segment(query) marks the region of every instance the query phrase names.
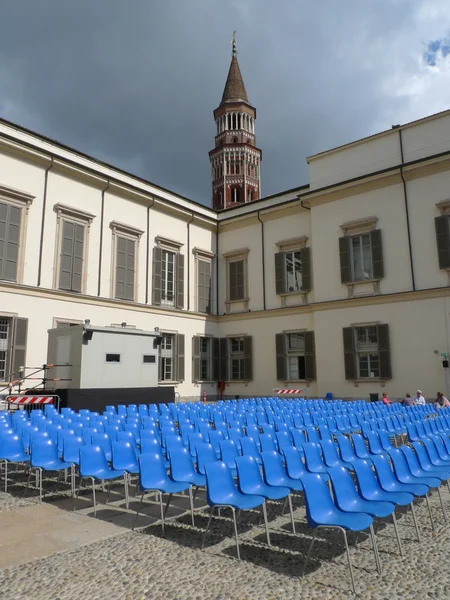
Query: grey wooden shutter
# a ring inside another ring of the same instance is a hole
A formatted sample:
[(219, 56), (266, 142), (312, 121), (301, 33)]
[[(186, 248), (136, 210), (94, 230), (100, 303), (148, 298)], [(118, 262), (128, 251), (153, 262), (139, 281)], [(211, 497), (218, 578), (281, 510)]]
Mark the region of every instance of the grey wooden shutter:
[(276, 341), (276, 362), (277, 380), (284, 380), (287, 378), (286, 373), (286, 349), (285, 344), (286, 338), (285, 334), (280, 333), (275, 335)]
[(184, 307), (184, 255), (178, 254), (176, 257), (176, 267), (177, 269), (176, 274), (177, 278), (176, 285), (176, 308), (183, 309)]
[(234, 300), (238, 299), (237, 280), (237, 268), (238, 262), (231, 262), (229, 265), (229, 296), (230, 300)]
[(116, 298), (128, 300), (134, 300), (135, 259), (135, 241), (124, 237), (117, 236), (116, 269)]
[(311, 380), (316, 380), (316, 370), (315, 347), (315, 337), (313, 331), (308, 331), (304, 333), (305, 347), (305, 359), (306, 375), (306, 379)]
[(192, 381), (195, 382), (200, 380), (200, 336), (193, 336), (192, 341)]
[(125, 298), (128, 300), (134, 300), (135, 292), (134, 288), (135, 284), (135, 260), (136, 244), (135, 240), (127, 239), (126, 242), (126, 277)]
[(435, 225), (437, 244), (439, 267), (441, 269), (450, 269), (450, 242), (449, 221), (450, 217), (447, 215), (442, 215), (435, 218)]
[(0, 203), (0, 279), (11, 281), (17, 281), (17, 275), (20, 237), (21, 208), (4, 203)]
[(244, 379), (250, 382), (253, 378), (253, 370), (252, 341), (252, 336), (244, 336), (243, 340), (244, 342)]
[(219, 370), (220, 380), (227, 381), (229, 377), (228, 372), (228, 363), (229, 355), (228, 351), (229, 347), (228, 338), (220, 338), (220, 359), (219, 363), (220, 365)]
[(343, 330), (344, 361), (345, 369), (345, 379), (350, 380), (356, 379), (355, 358), (355, 344), (354, 331), (353, 327), (344, 327)]
[(311, 253), (309, 247), (301, 248), (301, 257), (302, 279), (302, 291), (306, 292), (311, 290), (312, 286), (311, 285)]
[(381, 230), (375, 229), (370, 233), (371, 249), (372, 259), (372, 263), (373, 279), (380, 279), (384, 277), (384, 266), (382, 244), (382, 237)]
[(152, 279), (152, 305), (161, 305), (162, 287), (162, 249), (158, 247), (154, 247), (153, 252)]
[(350, 253), (350, 238), (345, 236), (339, 238), (339, 251), (340, 261), (341, 283), (347, 283), (351, 282), (352, 278), (351, 272)]
[(75, 234), (75, 223), (68, 221), (63, 221), (61, 246), (60, 265), (59, 288), (65, 290), (71, 290), (72, 284), (72, 273), (73, 249)]
[(176, 346), (177, 354), (176, 359), (177, 357), (177, 366), (176, 381), (183, 382), (185, 378), (185, 338), (184, 334), (177, 334), (176, 338), (177, 340)]
[(212, 380), (217, 381), (221, 380), (220, 375), (220, 338), (212, 338)]
[(380, 379), (391, 379), (392, 375), (390, 351), (389, 327), (387, 324), (377, 325), (378, 348), (380, 367)]
[(116, 236), (116, 273), (115, 298), (125, 298), (126, 275), (125, 271), (126, 267), (126, 239), (122, 237)]
[(71, 287), (72, 291), (81, 293), (82, 289), (83, 259), (84, 261), (84, 244), (85, 226), (77, 223), (75, 225), (74, 237), (73, 258), (72, 285)]
[(28, 324), (28, 318), (15, 318), (13, 324), (14, 328), (13, 337), (13, 343), (12, 370), (13, 374), (18, 374), (21, 367), (25, 366)]
[(275, 253), (275, 272), (276, 294), (279, 295), (285, 293), (286, 289), (285, 265), (284, 256), (284, 252)]

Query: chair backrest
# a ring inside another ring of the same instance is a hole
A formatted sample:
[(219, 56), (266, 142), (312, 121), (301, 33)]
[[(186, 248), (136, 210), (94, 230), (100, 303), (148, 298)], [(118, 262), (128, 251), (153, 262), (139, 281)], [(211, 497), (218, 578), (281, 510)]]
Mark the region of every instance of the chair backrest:
[(273, 435), (267, 434), (263, 434), (259, 436), (259, 440), (262, 452), (263, 451), (277, 451), (277, 446), (275, 441), (272, 436)]
[(325, 464), (329, 467), (333, 467), (337, 465), (340, 465), (341, 461), (337, 451), (337, 448), (333, 441), (329, 440), (322, 440), (320, 444), (322, 451), (323, 457)]
[(311, 426), (306, 426), (305, 429), (308, 442), (313, 443), (319, 445), (320, 443), (320, 438), (316, 429), (315, 428)]
[(352, 445), (349, 439), (345, 436), (341, 434), (335, 435), (336, 440), (342, 460), (348, 462), (352, 462), (357, 459), (357, 458)]
[(378, 433), (379, 440), (383, 449), (386, 450), (393, 448), (393, 446), (391, 442), (388, 434), (384, 431), (379, 430)]
[(46, 437), (46, 439), (35, 439), (32, 444), (31, 453), (31, 466), (35, 466), (45, 468), (45, 464), (58, 463), (59, 459), (56, 442)]
[(395, 473), (397, 477), (406, 478), (404, 477), (411, 478), (411, 472), (409, 468), (408, 463), (404, 454), (398, 449), (395, 448), (388, 451), (389, 456)]
[(5, 437), (0, 436), (0, 459), (10, 459), (15, 456), (18, 457), (25, 457), (25, 447), (21, 437), (17, 435), (12, 434)]
[[(226, 439), (219, 442), (221, 460), (227, 464), (229, 463), (234, 463), (234, 459), (239, 456), (238, 448), (234, 441), (229, 439)], [(234, 464), (230, 465), (227, 466), (234, 466)]]
[(109, 469), (104, 449), (98, 445), (82, 445), (79, 449), (79, 454), (80, 460), (79, 464), (80, 476), (89, 476), (93, 473), (97, 473), (103, 471), (108, 471)]
[(210, 506), (219, 505), (227, 505), (237, 496), (237, 492), (230, 469), (227, 466), (223, 461), (217, 461), (205, 464), (207, 501)]
[(371, 453), (377, 454), (381, 453), (384, 451), (381, 445), (380, 440), (377, 433), (373, 431), (367, 431), (365, 434), (369, 447)]
[(158, 490), (162, 491), (166, 487), (169, 480), (164, 465), (163, 456), (157, 452), (141, 454), (138, 458), (139, 462), (139, 479), (141, 490)]
[(336, 508), (332, 499), (329, 488), (323, 479), (317, 474), (308, 473), (303, 476), (302, 481), (304, 492), (307, 519), (308, 523), (312, 528), (322, 524), (326, 524), (330, 513), (336, 513)]
[(161, 454), (162, 450), (160, 442), (157, 437), (146, 437), (141, 439), (140, 449), (142, 454), (152, 453), (157, 453)]
[(240, 456), (235, 458), (235, 464), (237, 469), (238, 481), (238, 489), (240, 492), (249, 494), (256, 493), (257, 488), (263, 483), (263, 481), (259, 467), (253, 456)]
[(328, 468), (328, 473), (331, 479), (333, 493), (337, 506), (342, 510), (346, 510), (344, 506), (348, 506), (348, 502), (360, 502), (360, 497), (355, 487), (352, 477), (347, 469), (341, 466)]
[(263, 469), (264, 482), (269, 485), (280, 485), (280, 482), (285, 479), (287, 474), (283, 466), (281, 455), (274, 451), (263, 451), (261, 454)]
[(305, 467), (301, 458), (301, 455), (297, 448), (293, 447), (285, 447), (282, 451), (285, 458), (286, 469), (287, 473), (290, 477), (294, 479), (298, 479), (302, 478), (306, 471)]
[(305, 456), (305, 465), (307, 470), (312, 473), (326, 473), (326, 467), (321, 456), (319, 446), (310, 442), (303, 445)]
[[(411, 473), (415, 473), (422, 470), (421, 466), (415, 453), (412, 448), (407, 446), (403, 446), (399, 449), (403, 454), (406, 460)], [(419, 445), (418, 442), (414, 442), (413, 447), (415, 448), (414, 444)], [(422, 450), (424, 448), (421, 446)]]
[(196, 446), (197, 469), (200, 474), (205, 474), (205, 469), (206, 465), (210, 463), (217, 462), (217, 457), (216, 452), (214, 448), (211, 444), (205, 443), (197, 443)]
[(171, 449), (169, 457), (170, 463), (170, 470), (172, 479), (176, 481), (190, 481), (198, 478), (199, 477), (195, 470), (192, 458), (190, 453), (186, 448), (178, 446)]
[(79, 451), (80, 447), (84, 445), (84, 441), (82, 437), (73, 435), (74, 436), (68, 436), (64, 438), (62, 451), (63, 459), (66, 462), (75, 464), (79, 464), (80, 457), (79, 456)]
[(252, 437), (243, 437), (240, 439), (240, 443), (242, 455), (246, 455), (251, 456), (254, 458), (258, 458), (260, 454), (258, 446), (254, 438)]
[(369, 462), (363, 459), (355, 459), (353, 463), (354, 470), (358, 487), (360, 491), (363, 495), (368, 494), (374, 490), (379, 491), (380, 489), (380, 485), (374, 472)]
[(289, 447), (293, 445), (293, 441), (289, 431), (285, 430), (281, 431), (276, 432), (276, 438), (278, 446), (280, 450), (285, 447)]
[(112, 461), (114, 469), (123, 470), (127, 471), (137, 467), (138, 463), (136, 447), (131, 441), (117, 441), (112, 443)]
[(367, 459), (372, 457), (368, 450), (365, 443), (364, 439), (361, 434), (351, 434), (350, 438), (351, 437), (356, 455), (358, 458), (362, 458)]

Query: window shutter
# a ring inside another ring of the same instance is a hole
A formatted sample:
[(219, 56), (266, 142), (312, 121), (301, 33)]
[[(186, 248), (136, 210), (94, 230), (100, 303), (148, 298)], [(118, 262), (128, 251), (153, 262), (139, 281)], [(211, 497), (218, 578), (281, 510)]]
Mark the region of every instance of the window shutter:
[(126, 239), (122, 237), (117, 237), (116, 240), (117, 244), (116, 261), (116, 290), (115, 294), (116, 298), (125, 298), (126, 276), (125, 270), (126, 264)]
[(71, 290), (72, 278), (73, 249), (75, 232), (75, 223), (68, 221), (63, 221), (61, 246), (60, 267), (59, 288), (65, 290)]
[(315, 348), (315, 337), (313, 331), (308, 331), (304, 333), (305, 347), (305, 359), (306, 375), (306, 379), (311, 380), (316, 380), (316, 371)]
[(185, 378), (185, 338), (184, 334), (177, 334), (176, 338), (177, 340), (176, 346), (177, 354), (176, 359), (177, 357), (177, 366), (176, 381), (183, 382)]
[(276, 362), (277, 380), (286, 380), (286, 356), (285, 341), (286, 339), (285, 334), (280, 334), (275, 335), (276, 341)]
[(176, 295), (176, 308), (183, 309), (184, 307), (184, 255), (178, 254), (176, 257), (177, 274)]
[(220, 376), (220, 338), (212, 338), (212, 377), (213, 381), (218, 381), (221, 379)]
[(22, 366), (25, 366), (26, 356), (27, 335), (28, 325), (28, 318), (14, 318), (14, 325), (13, 348), (12, 371), (16, 375)]
[(440, 269), (450, 269), (450, 244), (449, 221), (450, 217), (447, 215), (442, 215), (435, 218), (435, 227), (436, 233), (439, 264)]
[(193, 336), (192, 341), (192, 381), (195, 382), (200, 380), (200, 336)]
[(0, 203), (0, 279), (11, 281), (17, 281), (17, 272), (19, 251), (20, 231), (21, 209), (15, 206), (4, 203)]
[(85, 228), (82, 224), (75, 223), (75, 236), (73, 250), (73, 256), (72, 285), (71, 287), (72, 291), (81, 293), (82, 289), (83, 258), (84, 252), (84, 240)]
[(339, 238), (339, 251), (340, 261), (341, 283), (349, 283), (352, 279), (351, 275), (350, 252), (350, 238), (345, 236)]
[(162, 249), (156, 246), (153, 251), (153, 257), (152, 290), (152, 305), (161, 305), (161, 297), (162, 275)]
[(377, 326), (378, 347), (380, 366), (380, 379), (392, 379), (392, 374), (390, 352), (389, 325), (384, 324)]
[(252, 336), (244, 336), (243, 341), (244, 339), (244, 379), (250, 382), (253, 378), (253, 370), (252, 341)]
[(275, 272), (276, 294), (283, 294), (286, 290), (285, 271), (284, 256), (284, 252), (275, 253)]
[(227, 381), (229, 377), (228, 372), (228, 349), (229, 347), (227, 338), (220, 338), (220, 366), (219, 370), (220, 380)]
[(130, 300), (134, 300), (135, 268), (135, 258), (136, 244), (135, 240), (130, 239), (126, 239), (126, 245), (125, 280), (125, 299)]
[(381, 230), (377, 229), (370, 232), (371, 249), (372, 259), (372, 263), (373, 279), (380, 279), (384, 277), (384, 267), (382, 245), (382, 237)]
[(311, 290), (311, 251), (310, 247), (306, 247), (301, 250), (301, 257), (302, 279), (302, 291), (307, 292)]
[(343, 330), (344, 359), (345, 369), (345, 378), (348, 380), (352, 380), (356, 379), (355, 360), (355, 348), (354, 331), (353, 327), (344, 327)]

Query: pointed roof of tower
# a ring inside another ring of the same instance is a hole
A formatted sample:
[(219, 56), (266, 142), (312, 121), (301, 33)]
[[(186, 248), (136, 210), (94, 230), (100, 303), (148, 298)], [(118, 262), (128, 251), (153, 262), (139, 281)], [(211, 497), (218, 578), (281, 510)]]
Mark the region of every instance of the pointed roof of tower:
[(232, 58), (223, 94), (221, 102), (221, 105), (230, 102), (244, 102), (249, 104), (248, 98), (237, 58), (237, 54), (235, 37), (235, 33), (234, 31), (232, 42)]

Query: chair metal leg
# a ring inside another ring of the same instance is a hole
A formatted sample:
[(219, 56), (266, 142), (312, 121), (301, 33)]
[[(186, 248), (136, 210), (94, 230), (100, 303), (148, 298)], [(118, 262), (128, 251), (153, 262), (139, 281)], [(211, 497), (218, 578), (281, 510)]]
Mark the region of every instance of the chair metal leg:
[(107, 493), (106, 502), (104, 503), (108, 504), (111, 490), (112, 482), (112, 480), (108, 480), (107, 487)]
[(376, 542), (376, 537), (374, 531), (372, 523), (370, 526), (370, 534), (372, 542), (373, 549), (376, 562), (377, 569), (380, 574), (382, 573), (382, 567), (381, 563)]
[(73, 510), (75, 513), (76, 507), (76, 500), (78, 499), (80, 490), (81, 489), (81, 485), (84, 478), (80, 476), (79, 481), (79, 485), (75, 495), (75, 493), (74, 492), (73, 499)]
[(188, 492), (189, 492), (189, 496), (191, 513), (192, 526), (195, 527), (194, 511), (193, 494), (192, 490), (192, 486), (190, 486)]
[[(166, 516), (170, 503), (172, 496), (172, 494), (169, 494), (169, 497), (166, 504), (164, 512), (164, 516)], [(162, 499), (162, 494), (161, 497)]]
[(125, 499), (126, 507), (128, 510), (129, 506), (129, 502), (128, 485), (128, 475), (125, 471), (124, 473), (124, 487)]
[(143, 492), (138, 508), (136, 512), (136, 514), (135, 519), (132, 528), (133, 532), (134, 531), (137, 520), (139, 513), (139, 511), (141, 507), (145, 493), (146, 492)]
[(74, 497), (75, 491), (75, 466), (76, 465), (72, 464), (70, 470), (71, 487), (72, 497)]
[(296, 533), (295, 526), (293, 511), (293, 508), (291, 494), (288, 495), (288, 500), (290, 511), (291, 518), (292, 530), (294, 534)]
[[(345, 530), (341, 528), (342, 532), (343, 532), (346, 550), (349, 567), (350, 574), (351, 578), (352, 586), (353, 593), (356, 594), (356, 590), (354, 578), (353, 574), (353, 570), (351, 560), (349, 548), (347, 539), (347, 535)], [(372, 531), (373, 533), (373, 528)]]
[(316, 538), (317, 532), (317, 528), (315, 528), (313, 532), (313, 536), (305, 561), (303, 568), (302, 576), (304, 576), (306, 572), (306, 570), (311, 554), (314, 543)]
[(426, 499), (427, 505), (430, 518), (431, 526), (432, 530), (435, 530), (434, 523), (433, 519), (430, 505), (429, 500), (428, 493), (425, 495)]
[(236, 512), (234, 508), (232, 507), (231, 506), (233, 517), (234, 526), (236, 545), (237, 555), (237, 559), (240, 560), (240, 554), (239, 547), (238, 534), (236, 516)]
[(286, 497), (284, 501), (281, 513), (281, 517), (282, 516), (284, 515), (284, 511), (286, 507), (286, 505), (288, 501), (288, 497)]
[(395, 531), (397, 538), (398, 546), (400, 555), (403, 557), (404, 556), (403, 551), (403, 549), (401, 541), (399, 534), (395, 512), (392, 513), (392, 518)]
[(7, 491), (7, 487), (8, 475), (7, 466), (8, 464), (6, 460), (5, 462), (5, 494)]
[(197, 487), (196, 485), (193, 495), (193, 502), (195, 502), (196, 496), (199, 489), (198, 485)]
[(96, 498), (95, 485), (95, 481), (93, 477), (91, 478), (92, 480), (93, 498), (94, 508), (94, 517), (96, 517)]
[(413, 500), (410, 505), (414, 523), (417, 535), (417, 539), (420, 544), (421, 540), (421, 539), (417, 521), (415, 511), (414, 504)]
[(262, 504), (262, 510), (264, 518), (266, 532), (267, 542), (268, 546), (271, 546), (270, 534), (269, 533), (268, 522), (266, 504), (266, 500), (264, 500), (264, 502)]
[(43, 484), (42, 475), (42, 469), (38, 467), (37, 471), (39, 482), (39, 503), (42, 503), (42, 488)]
[(202, 543), (201, 548), (203, 551), (204, 547), (205, 539), (210, 526), (213, 513), (214, 507), (211, 507), (208, 521), (207, 526), (202, 537)]
[(449, 522), (448, 521), (446, 510), (444, 505), (440, 488), (437, 489), (441, 506), (443, 514), (444, 520), (445, 522)]
[[(165, 512), (167, 512), (168, 505), (167, 503), (166, 510), (167, 511), (164, 511), (163, 506), (163, 497), (162, 492), (159, 492), (160, 500), (161, 519), (162, 521), (162, 537), (166, 536), (165, 535), (165, 521), (164, 523)], [(169, 503), (170, 501), (171, 494), (169, 497)]]

